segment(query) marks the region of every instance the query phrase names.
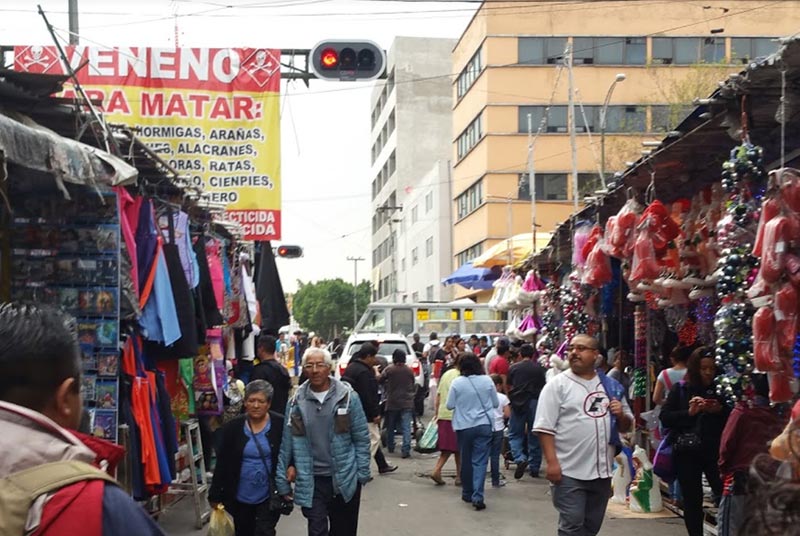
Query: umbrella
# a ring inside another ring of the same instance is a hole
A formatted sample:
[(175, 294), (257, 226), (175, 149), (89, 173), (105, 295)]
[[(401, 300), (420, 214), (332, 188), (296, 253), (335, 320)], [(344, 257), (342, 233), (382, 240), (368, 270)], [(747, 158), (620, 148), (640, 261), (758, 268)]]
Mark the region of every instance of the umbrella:
[(488, 268), (474, 268), (472, 262), (467, 262), (460, 267), (446, 278), (442, 280), (443, 286), (457, 284), (468, 289), (487, 289), (492, 288), (492, 284), (499, 276), (499, 271)]
[[(474, 267), (478, 267), (489, 268), (497, 266), (513, 265), (518, 263), (529, 257), (533, 249), (532, 244), (533, 238), (532, 233), (523, 233), (501, 241), (490, 248), (477, 258), (473, 259), (472, 263)], [(552, 234), (544, 232), (537, 232), (536, 240), (537, 252), (546, 247), (550, 240)]]

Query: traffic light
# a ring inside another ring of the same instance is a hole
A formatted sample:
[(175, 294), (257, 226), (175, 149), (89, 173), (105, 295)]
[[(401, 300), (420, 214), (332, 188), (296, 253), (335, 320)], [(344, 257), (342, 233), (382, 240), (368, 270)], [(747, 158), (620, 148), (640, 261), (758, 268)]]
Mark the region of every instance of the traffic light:
[(302, 247), (294, 245), (280, 245), (275, 250), (275, 254), (277, 257), (288, 258), (298, 258), (303, 256), (303, 251)]
[(377, 79), (383, 75), (386, 67), (386, 56), (385, 51), (372, 41), (328, 40), (317, 44), (310, 52), (310, 67), (318, 79), (330, 81), (367, 81)]

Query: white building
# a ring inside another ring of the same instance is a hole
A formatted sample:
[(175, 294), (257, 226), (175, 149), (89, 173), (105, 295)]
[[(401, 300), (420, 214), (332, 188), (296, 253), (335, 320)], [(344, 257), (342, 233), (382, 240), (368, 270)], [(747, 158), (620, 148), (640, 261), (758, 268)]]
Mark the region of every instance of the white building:
[[(452, 149), (452, 89), (450, 73), (452, 66), (451, 53), (456, 41), (448, 39), (397, 37), (388, 53), (387, 78), (376, 83), (371, 100), (372, 118), (372, 265), (373, 299), (377, 301), (400, 302), (418, 300), (440, 301), (449, 299), (451, 290), (442, 288), (440, 281), (450, 273), (452, 252), (449, 192), (449, 162)], [(417, 217), (412, 219), (412, 202), (417, 208)]]

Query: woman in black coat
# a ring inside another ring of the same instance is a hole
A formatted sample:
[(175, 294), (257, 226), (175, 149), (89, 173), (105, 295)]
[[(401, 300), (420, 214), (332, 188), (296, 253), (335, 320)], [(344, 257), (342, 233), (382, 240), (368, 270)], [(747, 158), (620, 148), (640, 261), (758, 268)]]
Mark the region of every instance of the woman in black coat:
[(274, 536), (280, 513), (269, 510), (269, 497), (275, 481), (274, 475), (280, 449), (284, 420), (281, 415), (269, 410), (274, 390), (265, 380), (255, 380), (246, 385), (244, 402), (245, 414), (228, 422), (222, 429), (216, 465), (208, 496), (210, 505), (214, 508), (221, 503), (233, 517), (237, 536)]
[(713, 347), (698, 347), (688, 359), (685, 381), (674, 384), (660, 413), (661, 424), (669, 430), (673, 448), (673, 461), (683, 496), (684, 508), (684, 522), (689, 536), (703, 536), (703, 503), (702, 475), (705, 474), (717, 502), (721, 496), (722, 488), (718, 466), (721, 436), (730, 410), (716, 393), (714, 382), (716, 371)]

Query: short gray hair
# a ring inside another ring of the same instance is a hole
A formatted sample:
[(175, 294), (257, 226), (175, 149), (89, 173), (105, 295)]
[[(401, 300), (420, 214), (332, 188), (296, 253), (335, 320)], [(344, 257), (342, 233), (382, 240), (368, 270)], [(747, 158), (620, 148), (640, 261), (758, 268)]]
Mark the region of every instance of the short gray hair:
[(305, 352), (302, 358), (302, 365), (304, 366), (309, 356), (314, 355), (322, 355), (325, 363), (332, 368), (334, 364), (333, 359), (329, 351), (323, 348), (315, 347), (309, 347)]
[(246, 401), (252, 394), (263, 393), (268, 401), (271, 402), (274, 394), (274, 389), (270, 383), (261, 379), (257, 379), (248, 383), (245, 389), (245, 393), (244, 400)]

